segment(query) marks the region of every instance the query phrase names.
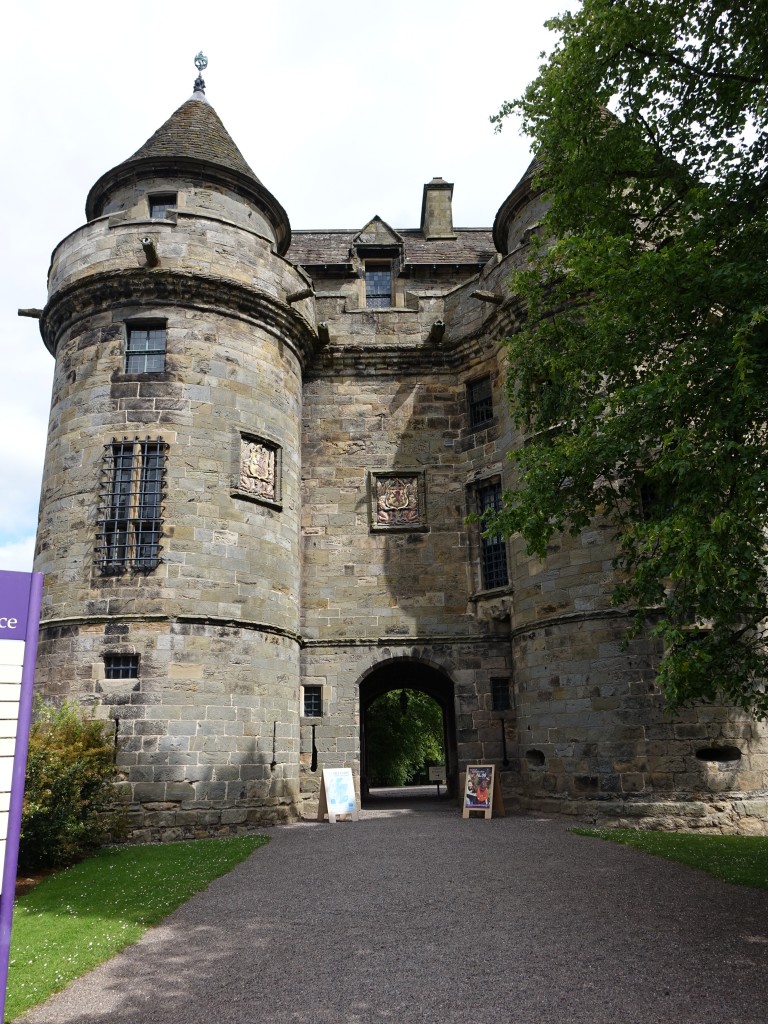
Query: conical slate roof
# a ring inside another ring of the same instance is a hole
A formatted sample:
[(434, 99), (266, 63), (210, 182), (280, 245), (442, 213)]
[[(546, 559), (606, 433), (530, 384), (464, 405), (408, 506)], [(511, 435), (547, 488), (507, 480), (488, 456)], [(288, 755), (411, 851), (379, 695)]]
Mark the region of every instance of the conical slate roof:
[(90, 190), (86, 203), (86, 216), (89, 221), (102, 215), (109, 197), (116, 188), (132, 181), (138, 182), (145, 178), (188, 176), (231, 189), (255, 205), (264, 213), (274, 230), (278, 253), (284, 253), (290, 243), (290, 227), (286, 213), (271, 193), (265, 188), (246, 161), (202, 91), (196, 90), (192, 97), (182, 104), (160, 128), (132, 156), (103, 175)]
[(136, 153), (123, 163), (127, 164), (147, 158), (184, 156), (211, 162), (243, 174), (260, 184), (259, 180), (247, 163), (212, 106), (204, 98), (198, 99), (198, 94), (182, 104)]

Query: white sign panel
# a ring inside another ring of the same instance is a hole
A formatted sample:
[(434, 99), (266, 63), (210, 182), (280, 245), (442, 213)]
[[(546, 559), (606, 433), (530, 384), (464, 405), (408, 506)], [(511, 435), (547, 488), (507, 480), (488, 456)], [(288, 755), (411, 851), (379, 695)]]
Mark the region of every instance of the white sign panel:
[(326, 812), (329, 822), (335, 822), (336, 815), (351, 815), (355, 820), (358, 816), (357, 800), (351, 768), (327, 768), (323, 770), (318, 818), (322, 821)]
[(3, 635), (0, 641), (0, 863), (4, 863), (6, 838), (8, 833), (8, 822), (18, 719), (21, 695), (21, 682), (25, 648), (25, 640), (7, 639)]

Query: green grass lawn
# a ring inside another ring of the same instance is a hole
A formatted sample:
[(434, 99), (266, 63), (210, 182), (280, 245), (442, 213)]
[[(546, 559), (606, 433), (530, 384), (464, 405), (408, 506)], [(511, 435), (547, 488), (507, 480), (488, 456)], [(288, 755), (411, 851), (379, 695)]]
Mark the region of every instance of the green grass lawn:
[(572, 829), (576, 834), (608, 840), (637, 848), (651, 854), (673, 860), (691, 867), (698, 868), (723, 881), (756, 888), (768, 888), (768, 837), (731, 835), (711, 835), (630, 829), (590, 828)]
[(62, 988), (76, 978), (139, 939), (149, 926), (154, 925), (216, 878), (228, 872), (268, 839), (264, 836), (243, 836), (230, 838), (103, 850), (93, 857), (48, 878), (18, 900), (14, 913), (5, 1018), (8, 1022)]

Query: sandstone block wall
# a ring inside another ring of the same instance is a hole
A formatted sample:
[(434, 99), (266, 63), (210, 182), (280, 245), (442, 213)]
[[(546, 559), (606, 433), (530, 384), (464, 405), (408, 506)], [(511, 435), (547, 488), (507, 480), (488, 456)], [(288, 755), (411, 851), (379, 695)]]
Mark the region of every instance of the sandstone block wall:
[[(304, 275), (273, 254), (268, 240), (227, 220), (231, 196), (210, 214), (136, 223), (117, 217), (98, 219), (67, 238), (54, 255), (46, 335), (57, 356), (36, 565), (46, 575), (38, 686), (49, 695), (76, 698), (96, 716), (115, 722), (116, 759), (122, 774), (120, 792), (139, 837), (186, 835), (296, 816), (298, 793), (299, 603), (300, 581), (299, 513), (301, 374), (312, 336), (310, 321), (284, 298), (307, 284)], [(104, 445), (133, 436), (166, 442), (160, 563), (150, 572), (102, 572), (94, 556), (103, 496)], [(166, 323), (167, 353), (163, 372), (125, 373), (126, 325), (144, 321)], [(242, 444), (253, 437), (265, 441), (276, 454), (277, 490), (272, 501), (255, 499), (240, 487)], [(105, 680), (104, 656), (139, 655), (137, 679)], [(156, 239), (159, 267), (148, 268), (139, 242), (142, 232)]]

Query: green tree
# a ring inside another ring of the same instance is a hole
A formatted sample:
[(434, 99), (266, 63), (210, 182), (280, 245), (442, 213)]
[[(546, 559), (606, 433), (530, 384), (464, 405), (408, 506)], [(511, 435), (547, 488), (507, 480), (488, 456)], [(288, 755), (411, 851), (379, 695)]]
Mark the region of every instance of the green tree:
[(379, 696), (369, 707), (366, 717), (366, 751), (369, 785), (406, 785), (428, 762), (441, 763), (443, 759), (443, 725), (441, 709), (434, 699), (421, 692), (413, 690), (394, 690)]
[(38, 701), (35, 708), (35, 718), (30, 731), (19, 852), (20, 867), (30, 869), (69, 864), (101, 845), (112, 835), (119, 834), (123, 828), (119, 817), (107, 811), (111, 785), (116, 773), (113, 747), (105, 735), (105, 723), (84, 719), (74, 705), (65, 704), (57, 710)]
[(530, 435), (530, 443), (514, 453), (520, 481), (490, 529), (522, 534), (532, 551), (543, 555), (554, 533), (577, 532), (598, 515), (617, 524), (621, 580), (614, 601), (636, 609), (635, 631), (650, 623), (665, 645), (659, 680), (670, 706), (725, 699), (761, 717), (768, 715), (765, 621), (767, 616), (766, 531), (768, 524), (768, 169), (768, 47), (767, 0), (734, 3), (700, 0), (584, 0), (581, 9), (550, 21), (560, 40), (521, 99), (503, 106), (493, 122), (518, 112), (540, 159), (537, 181), (551, 204), (543, 225), (542, 238), (514, 280), (521, 307), (522, 328), (509, 340), (509, 395), (515, 420)]

